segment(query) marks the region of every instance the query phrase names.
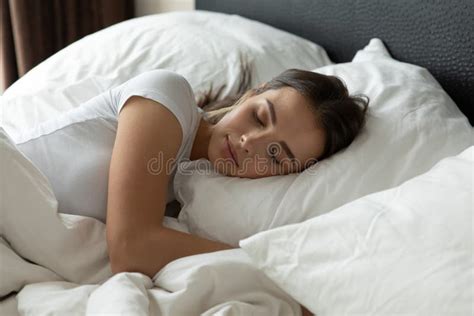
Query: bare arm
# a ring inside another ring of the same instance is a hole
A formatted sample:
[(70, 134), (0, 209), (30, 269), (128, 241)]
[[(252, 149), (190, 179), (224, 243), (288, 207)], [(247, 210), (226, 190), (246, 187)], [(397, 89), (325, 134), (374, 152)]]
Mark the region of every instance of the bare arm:
[(117, 133), (112, 155), (109, 173), (106, 232), (109, 256), (112, 272), (140, 272), (152, 277), (169, 262), (185, 256), (234, 248), (229, 245), (209, 240), (163, 227), (162, 222), (166, 205), (167, 188), (170, 176), (163, 165), (162, 172), (150, 172), (148, 168), (149, 160), (159, 158), (161, 154), (163, 164), (176, 158), (182, 139), (182, 132), (179, 122), (169, 110), (158, 102), (134, 95), (127, 102), (120, 113)]

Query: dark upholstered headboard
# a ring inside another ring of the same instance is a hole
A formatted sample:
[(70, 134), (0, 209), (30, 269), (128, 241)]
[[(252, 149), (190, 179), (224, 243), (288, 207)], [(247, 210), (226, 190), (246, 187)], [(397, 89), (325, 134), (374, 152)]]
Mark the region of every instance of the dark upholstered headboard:
[(235, 14), (262, 22), (310, 40), (324, 47), (332, 61), (337, 63), (351, 61), (356, 51), (367, 45), (370, 39), (376, 37), (383, 41), (395, 59), (427, 68), (443, 87), (474, 126), (474, 0), (196, 0), (196, 9)]

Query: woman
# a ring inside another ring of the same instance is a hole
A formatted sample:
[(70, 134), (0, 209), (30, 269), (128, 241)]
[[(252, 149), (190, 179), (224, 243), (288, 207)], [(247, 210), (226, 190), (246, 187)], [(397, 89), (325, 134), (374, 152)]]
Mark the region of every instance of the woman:
[(162, 224), (166, 203), (172, 199), (172, 181), (178, 163), (184, 159), (208, 159), (216, 169), (224, 175), (255, 178), (299, 172), (318, 161), (326, 158), (350, 144), (364, 124), (368, 101), (349, 95), (344, 85), (338, 78), (296, 69), (289, 69), (266, 83), (239, 96), (233, 106), (226, 107), (225, 101), (217, 102), (211, 110), (204, 112), (196, 106), (193, 92), (189, 84), (182, 76), (167, 70), (155, 70), (144, 73), (88, 101), (84, 104), (38, 126), (23, 135), (17, 145), (49, 179), (58, 200), (58, 212), (92, 216), (106, 221), (107, 241), (112, 272), (133, 271), (140, 272), (152, 277), (169, 262), (185, 256), (232, 248), (228, 245), (166, 228)]

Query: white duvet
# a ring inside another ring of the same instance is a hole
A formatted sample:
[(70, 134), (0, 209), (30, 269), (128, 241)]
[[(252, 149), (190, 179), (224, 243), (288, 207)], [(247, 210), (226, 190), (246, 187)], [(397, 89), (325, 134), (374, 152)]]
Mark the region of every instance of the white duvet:
[[(170, 263), (152, 278), (139, 273), (122, 273), (112, 276), (109, 266), (106, 245), (104, 224), (92, 218), (57, 213), (57, 204), (48, 181), (30, 161), (16, 149), (8, 135), (0, 127), (0, 165), (2, 177), (0, 192), (0, 279), (0, 315), (82, 315), (86, 314), (165, 315), (301, 315), (300, 305), (281, 290), (259, 270), (253, 266), (249, 257), (240, 249), (227, 250), (181, 258)], [(186, 230), (170, 218), (166, 218), (165, 224), (180, 230)]]

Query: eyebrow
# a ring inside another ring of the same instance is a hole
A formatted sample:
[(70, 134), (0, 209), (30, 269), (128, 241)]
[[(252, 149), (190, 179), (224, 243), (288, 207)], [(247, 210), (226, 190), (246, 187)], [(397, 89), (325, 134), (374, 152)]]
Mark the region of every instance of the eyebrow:
[[(276, 115), (273, 103), (269, 100), (266, 97), (265, 99), (266, 103), (270, 113), (272, 125), (276, 125), (277, 121)], [(278, 143), (282, 146), (287, 155), (288, 156), (289, 156), (291, 160), (295, 160), (295, 156), (294, 155), (288, 146), (285, 141), (279, 141)]]

